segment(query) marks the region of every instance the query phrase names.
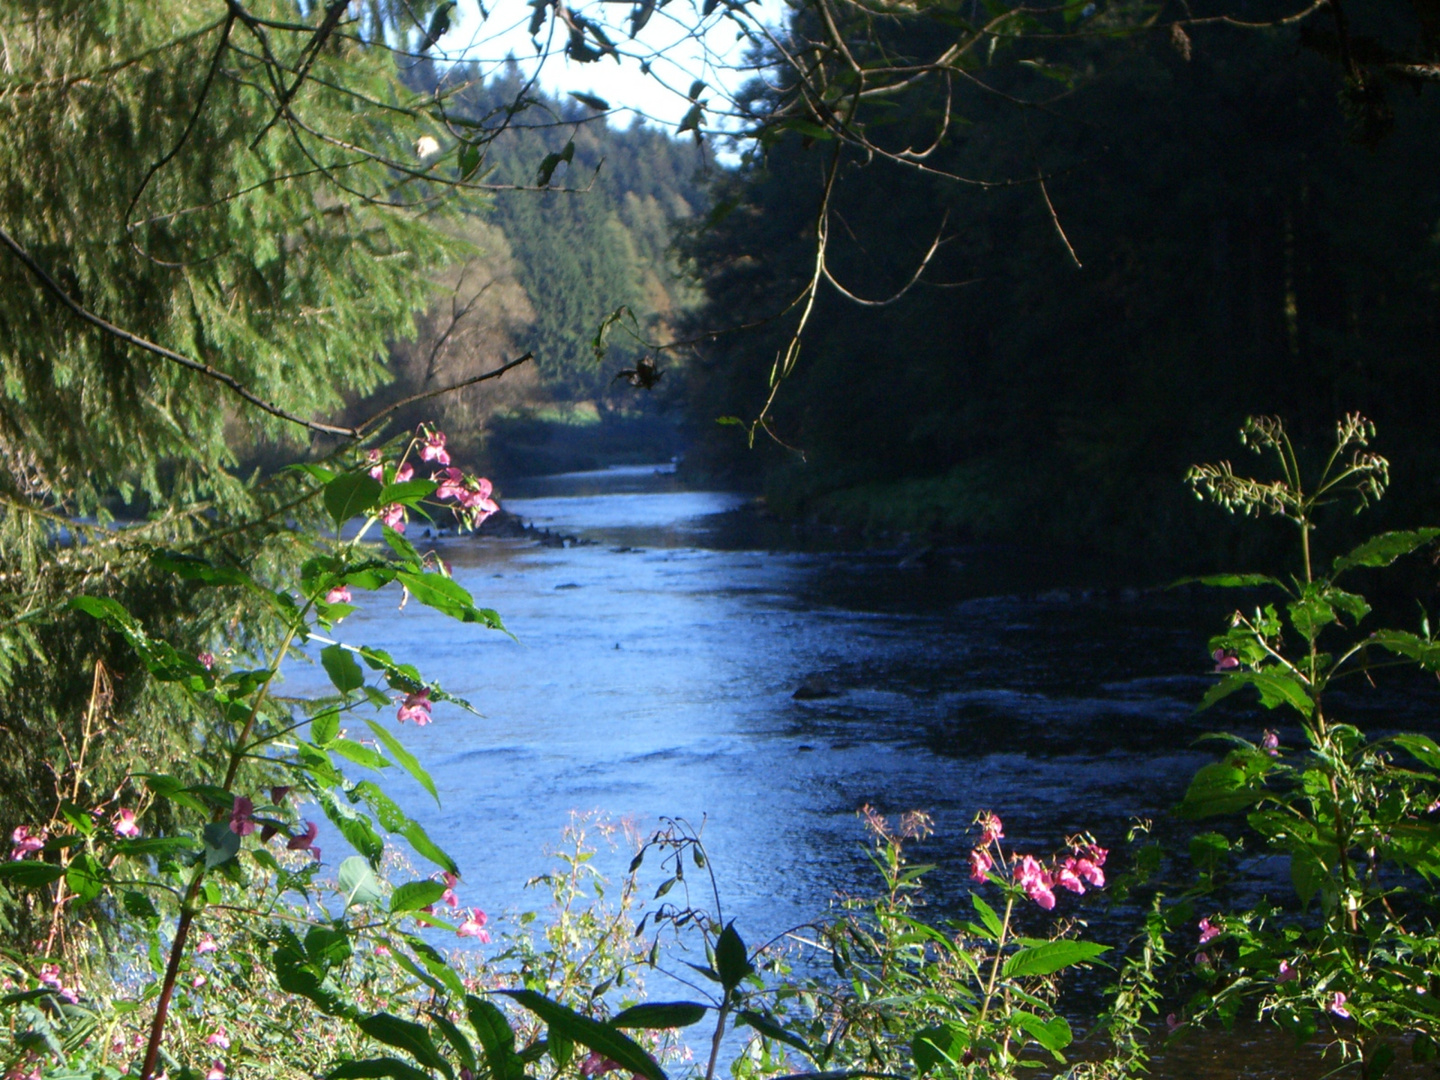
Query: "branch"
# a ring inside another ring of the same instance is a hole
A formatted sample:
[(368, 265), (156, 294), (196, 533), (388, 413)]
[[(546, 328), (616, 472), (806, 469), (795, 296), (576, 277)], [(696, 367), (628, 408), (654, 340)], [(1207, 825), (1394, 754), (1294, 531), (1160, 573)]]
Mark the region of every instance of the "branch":
[(387, 406), (352, 429), (332, 429), (353, 437), (360, 437), (381, 420), (399, 410), (416, 402), (456, 391), (503, 375), (510, 370), (533, 359), (533, 353), (527, 352), (521, 356), (509, 361), (494, 369), (447, 386), (411, 395)]
[(915, 285), (919, 282), (925, 270), (942, 242), (943, 230), (948, 219), (948, 210), (942, 217), (941, 226), (925, 255), (909, 280), (894, 295), (882, 300), (868, 300), (854, 294), (839, 284), (826, 264), (822, 263), (822, 272), (827, 281), (844, 296), (853, 302), (862, 306), (875, 307), (887, 306), (900, 300)]
[(116, 338), (223, 384), (243, 399), (268, 414), (318, 433), (358, 438), (358, 430), (308, 420), (286, 411), (258, 396), (234, 377), (213, 367), (150, 341), (113, 324), (88, 310), (67, 293), (1, 225), (0, 240), (41, 284), (58, 298), (76, 316)]

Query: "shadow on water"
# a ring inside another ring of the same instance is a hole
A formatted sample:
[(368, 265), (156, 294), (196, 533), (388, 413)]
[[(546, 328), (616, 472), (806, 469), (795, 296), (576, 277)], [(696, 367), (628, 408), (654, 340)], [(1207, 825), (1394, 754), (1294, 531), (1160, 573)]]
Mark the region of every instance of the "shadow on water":
[[(855, 811), (868, 802), (887, 814), (922, 808), (934, 816), (937, 834), (914, 851), (917, 860), (936, 864), (929, 901), (940, 915), (967, 905), (967, 831), (978, 809), (998, 811), (1016, 848), (1042, 854), (1087, 829), (1119, 855), (1133, 820), (1150, 819), (1163, 840), (1184, 834), (1168, 815), (1195, 769), (1213, 755), (1194, 740), (1217, 727), (1255, 738), (1276, 719), (1236, 700), (1201, 718), (1193, 709), (1209, 683), (1207, 641), (1236, 599), (1195, 590), (1065, 589), (1067, 567), (1016, 552), (979, 549), (845, 551), (830, 536), (804, 537), (755, 513), (738, 494), (683, 490), (668, 468), (632, 467), (530, 480), (504, 493), (507, 510), (586, 543), (562, 548), (481, 537), (433, 541), (478, 602), (498, 609), (520, 642), (452, 624), (414, 605), (398, 615), (387, 594), (345, 622), (346, 640), (380, 644), (478, 705), (485, 719), (437, 706), (434, 724), (407, 736), (439, 784), (443, 807), (421, 820), (467, 870), (464, 900), (500, 912), (537, 906), (521, 885), (539, 869), (572, 809), (599, 809), (649, 829), (665, 814), (702, 822), (730, 916), (754, 942), (821, 913), (837, 895), (869, 892), (873, 884)], [(1167, 1056), (1161, 1077), (1309, 1077), (1326, 1071), (1266, 1031), (1244, 1029), (1194, 1040)], [(1364, 725), (1432, 730), (1440, 697), (1432, 683), (1396, 684), (1334, 703)], [(1084, 910), (1097, 937), (1119, 943), (1132, 932), (1138, 912), (1097, 906)], [(402, 779), (386, 783), (416, 808), (428, 797)]]

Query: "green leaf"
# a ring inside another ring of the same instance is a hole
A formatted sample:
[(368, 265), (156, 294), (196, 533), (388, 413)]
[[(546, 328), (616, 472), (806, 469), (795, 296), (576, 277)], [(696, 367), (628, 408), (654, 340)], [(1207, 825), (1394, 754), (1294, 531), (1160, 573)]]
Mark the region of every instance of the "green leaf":
[(708, 1008), (702, 1004), (684, 1001), (680, 1002), (657, 1002), (640, 1004), (624, 1010), (614, 1017), (611, 1022), (616, 1028), (666, 1029), (690, 1026), (702, 1020)]
[(753, 1010), (738, 1010), (736, 1014), (736, 1023), (751, 1027), (767, 1038), (786, 1044), (800, 1051), (813, 1060), (816, 1054), (804, 1039), (783, 1027), (774, 1017)]
[(1290, 862), (1291, 880), (1303, 908), (1307, 908), (1317, 893), (1323, 890), (1330, 880), (1328, 871), (1313, 849), (1308, 846), (1300, 846), (1291, 851)]
[(378, 505), (385, 506), (396, 503), (412, 504), (433, 494), (438, 487), (436, 482), (423, 479), (411, 479), (411, 480), (388, 484), (383, 487), (376, 501)]
[(437, 790), (432, 779), (415, 758), (388, 730), (373, 720), (367, 719), (367, 724), (396, 761), (435, 799), (438, 806), (440, 802)]
[(1063, 1016), (1053, 1016), (1048, 1021), (1028, 1012), (1018, 1010), (1011, 1015), (1012, 1022), (1043, 1047), (1056, 1054), (1073, 1042), (1073, 1034), (1069, 1024)]
[(1346, 555), (1336, 558), (1333, 565), (1332, 573), (1337, 575), (1343, 571), (1356, 566), (1386, 567), (1402, 556), (1410, 553), (1440, 536), (1440, 528), (1423, 528), (1418, 530), (1386, 532), (1371, 538), (1354, 549)]
[(378, 770), (390, 767), (392, 763), (373, 749), (348, 739), (337, 739), (325, 748), (363, 767)]
[(715, 949), (715, 967), (721, 983), (727, 993), (734, 990), (742, 980), (753, 972), (754, 968), (749, 960), (747, 949), (731, 921), (722, 931), (717, 941)]
[(354, 517), (365, 515), (376, 507), (383, 486), (365, 472), (352, 472), (340, 475), (326, 484), (323, 490), (323, 497), (325, 508), (338, 528)]
[(398, 1059), (389, 1056), (376, 1058), (343, 1061), (326, 1073), (326, 1080), (379, 1080), (384, 1077), (393, 1080), (431, 1080), (430, 1075), (424, 1071)]
[(473, 1047), (455, 1023), (438, 1010), (431, 1010), (428, 1014), (432, 1021), (455, 1051), (460, 1060), (463, 1069), (473, 1074), (479, 1070)]
[(568, 164), (573, 160), (574, 148), (574, 143), (572, 139), (566, 145), (561, 152), (548, 154), (544, 158), (537, 172), (536, 185), (540, 187), (548, 186), (558, 165), (563, 162)]
[(515, 1052), (515, 1035), (504, 1012), (491, 1002), (473, 995), (466, 995), (465, 1000), (468, 1019), (480, 1042), (493, 1080), (523, 1080), (525, 1073), (524, 1064)]
[(203, 830), (203, 838), (205, 857), (205, 866), (207, 870), (216, 868), (228, 862), (235, 857), (241, 846), (241, 837), (230, 829), (226, 821), (208, 823)]
[(1414, 661), (1426, 670), (1435, 670), (1440, 667), (1440, 642), (1402, 631), (1384, 630), (1372, 634), (1367, 641), (1388, 651)]
[(1248, 671), (1227, 675), (1207, 691), (1196, 711), (1203, 711), (1234, 692), (1247, 686), (1254, 686), (1259, 693), (1261, 704), (1267, 708), (1274, 708), (1283, 704), (1291, 706), (1308, 718), (1313, 712), (1314, 704), (1301, 682), (1293, 676), (1276, 673), (1273, 668), (1262, 671)]
[(340, 645), (331, 645), (321, 650), (321, 662), (336, 689), (344, 696), (364, 686), (365, 676), (351, 651)]
[(418, 551), (408, 539), (388, 525), (382, 525), (382, 534), (386, 542), (401, 559), (413, 564), (413, 569), (419, 570), (423, 561)]
[(568, 95), (582, 104), (598, 112), (604, 112), (609, 111), (610, 105), (607, 101), (592, 94), (570, 91)]
[(971, 896), (972, 906), (980, 917), (985, 926), (993, 936), (991, 940), (998, 940), (1003, 932), (1002, 922), (992, 907), (976, 893), (972, 891)]
[(1224, 761), (1212, 763), (1198, 770), (1176, 812), (1183, 818), (1194, 819), (1235, 813), (1254, 805), (1267, 793), (1262, 781), (1270, 763), (1268, 757), (1256, 754), (1231, 754)]
[(1433, 770), (1440, 771), (1440, 746), (1427, 736), (1412, 734), (1404, 734), (1391, 737), (1390, 741), (1399, 746), (1423, 764)]
[(369, 906), (378, 904), (382, 897), (382, 893), (380, 883), (368, 862), (360, 856), (349, 856), (341, 862), (337, 875), (339, 887), (346, 897), (346, 906), (354, 905)]
[(35, 889), (44, 887), (65, 876), (65, 868), (35, 859), (27, 859), (0, 863), (0, 883), (9, 885), (13, 884), (26, 889)]
[(1060, 940), (1031, 948), (1021, 949), (1006, 959), (1003, 968), (1003, 975), (1007, 978), (1016, 978), (1048, 975), (1072, 966), (1090, 961), (1108, 951), (1110, 947), (1092, 942), (1068, 940)]
[(496, 991), (507, 995), (542, 1019), (554, 1033), (599, 1053), (617, 1063), (624, 1069), (653, 1080), (668, 1080), (664, 1071), (640, 1045), (610, 1025), (603, 1024), (531, 990)]
[(453, 1080), (454, 1074), (450, 1064), (439, 1052), (425, 1027), (412, 1021), (405, 1020), (392, 1014), (381, 1012), (360, 1019), (356, 1025), (374, 1040), (406, 1051), (425, 1067), (437, 1069)]
[(911, 1050), (917, 1073), (923, 1075), (940, 1064), (957, 1065), (970, 1045), (969, 1033), (963, 1025), (952, 1023), (925, 1028), (916, 1033), (912, 1041)]
[(401, 834), (411, 845), (418, 854), (445, 870), (457, 874), (459, 868), (452, 858), (430, 839), (421, 825), (413, 820), (406, 825)]
[(318, 746), (326, 747), (335, 740), (338, 734), (340, 714), (338, 708), (330, 708), (321, 712), (311, 719), (310, 738)]
[(1171, 587), (1187, 584), (1196, 583), (1210, 587), (1233, 588), (1252, 588), (1269, 585), (1284, 589), (1284, 584), (1279, 580), (1269, 575), (1254, 573), (1237, 574), (1231, 573), (1191, 578), (1184, 578), (1174, 583)]
[(107, 876), (103, 867), (95, 857), (87, 852), (82, 852), (73, 859), (66, 873), (66, 884), (68, 889), (75, 894), (80, 903), (85, 903), (98, 897), (104, 890)]
[(127, 914), (143, 921), (158, 920), (159, 914), (150, 899), (143, 894), (135, 891), (127, 891), (122, 894), (122, 905)]
[(378, 868), (380, 858), (383, 853), (384, 845), (368, 817), (339, 802), (332, 790), (322, 788), (317, 799), (327, 818), (334, 824), (344, 837), (372, 867)]
[(397, 887), (391, 895), (389, 909), (392, 914), (420, 910), (441, 900), (447, 887), (443, 883), (428, 880), (410, 882)]
[(438, 573), (419, 573), (403, 570), (395, 575), (409, 591), (412, 597), (423, 604), (464, 623), (480, 624), (489, 628), (503, 631), (504, 627), (497, 613), (492, 610), (475, 608), (472, 595), (453, 579)]
[(469, 179), (479, 167), (482, 159), (482, 155), (479, 147), (471, 143), (461, 143), (458, 156), (458, 165), (462, 179)]

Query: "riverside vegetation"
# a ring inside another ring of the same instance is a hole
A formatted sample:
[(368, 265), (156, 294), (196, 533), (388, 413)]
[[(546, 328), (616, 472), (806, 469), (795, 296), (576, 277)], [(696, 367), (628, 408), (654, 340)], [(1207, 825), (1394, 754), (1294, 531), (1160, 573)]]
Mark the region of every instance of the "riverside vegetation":
[[(1432, 881), (1440, 871), (1440, 745), (1422, 734), (1371, 739), (1324, 708), (1332, 681), (1398, 663), (1440, 669), (1440, 647), (1427, 630), (1354, 632), (1370, 607), (1339, 581), (1362, 568), (1382, 568), (1436, 540), (1440, 528), (1384, 533), (1321, 566), (1313, 537), (1319, 507), (1344, 498), (1373, 503), (1388, 484), (1388, 463), (1369, 448), (1373, 427), (1354, 415), (1337, 425), (1334, 450), (1310, 483), (1282, 423), (1263, 417), (1246, 423), (1245, 444), (1275, 458), (1277, 478), (1251, 479), (1224, 462), (1191, 470), (1196, 493), (1235, 512), (1278, 515), (1298, 529), (1301, 569), (1288, 577), (1239, 573), (1203, 580), (1217, 587), (1275, 590), (1281, 598), (1235, 613), (1211, 644), (1218, 679), (1202, 706), (1249, 687), (1265, 707), (1293, 712), (1302, 744), (1221, 735), (1231, 749), (1196, 775), (1177, 811), (1185, 818), (1231, 818), (1235, 827), (1193, 835), (1187, 881), (1139, 827), (1124, 853), (1083, 835), (1064, 839), (1053, 856), (1008, 848), (1000, 815), (979, 813), (971, 854), (973, 919), (933, 921), (920, 901), (926, 867), (910, 863), (905, 849), (930, 831), (921, 812), (893, 823), (866, 807), (863, 815), (881, 888), (778, 940), (755, 945), (723, 912), (723, 889), (699, 835), (680, 819), (642, 841), (617, 895), (608, 900), (580, 823), (548, 881), (557, 904), (551, 921), (492, 936), (485, 913), (469, 904), (462, 870), (374, 780), (353, 777), (398, 766), (435, 795), (425, 768), (401, 744), (396, 725), (429, 723), (434, 701), (468, 707), (402, 659), (339, 636), (358, 596), (395, 585), (445, 615), (504, 633), (503, 624), (403, 535), (410, 515), (445, 511), (472, 525), (494, 510), (488, 483), (451, 465), (443, 434), (427, 427), (375, 454), (303, 468), (332, 520), (291, 582), (275, 589), (241, 567), (155, 549), (152, 563), (190, 589), (251, 592), (287, 626), (278, 647), (255, 662), (239, 644), (163, 640), (115, 600), (76, 595), (70, 605), (126, 640), (150, 675), (187, 696), (209, 723), (190, 762), (165, 774), (138, 766), (100, 787), (90, 766), (100, 746), (137, 737), (109, 705), (99, 669), (82, 742), (70, 749), (50, 815), (16, 827), (0, 878), (23, 934), (5, 954), (5, 1072), (13, 1078), (320, 1075), (336, 1080), (600, 1075), (617, 1069), (655, 1080), (677, 1069), (716, 1076), (728, 1030), (748, 1029), (727, 1067), (737, 1079), (811, 1072), (828, 1076), (1139, 1076), (1157, 1039), (1206, 1038), (1201, 1026), (1253, 1012), (1305, 1040), (1322, 1038), (1358, 1077), (1382, 1076), (1402, 1046), (1418, 1061), (1434, 1059), (1440, 1018), (1432, 975), (1440, 942)], [(1286, 856), (1294, 893), (1238, 910), (1217, 899), (1233, 858), (1248, 849)], [(1110, 970), (1108, 1006), (1077, 1037), (1063, 999), (1065, 973), (1099, 963)], [(1104, 943), (1086, 937), (1084, 904), (1119, 894), (1150, 911), (1133, 940)], [(333, 690), (309, 701), (277, 696), (273, 688), (296, 648), (315, 643)], [(321, 814), (354, 852), (322, 862), (310, 814)], [(687, 1000), (649, 1000), (651, 972), (677, 977), (694, 992)], [(1053, 920), (1039, 937), (1017, 931), (1016, 912), (1030, 905)], [(648, 868), (662, 876), (650, 902), (642, 903), (637, 876)], [(445, 935), (487, 945), (481, 954), (443, 949)], [(680, 1033), (705, 1022), (707, 1035), (691, 1044)]]

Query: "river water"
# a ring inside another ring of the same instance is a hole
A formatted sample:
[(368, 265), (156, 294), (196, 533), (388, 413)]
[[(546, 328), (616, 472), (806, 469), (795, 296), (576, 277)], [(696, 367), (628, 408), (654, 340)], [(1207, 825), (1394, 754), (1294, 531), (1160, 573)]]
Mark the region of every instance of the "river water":
[[(497, 914), (544, 906), (524, 882), (541, 871), (572, 811), (598, 810), (648, 831), (667, 815), (702, 824), (726, 914), (752, 943), (823, 913), (836, 895), (872, 889), (857, 810), (866, 803), (889, 815), (920, 808), (934, 817), (936, 835), (913, 850), (916, 860), (935, 864), (929, 902), (944, 913), (965, 903), (967, 832), (977, 810), (998, 812), (1013, 846), (1043, 855), (1070, 834), (1089, 830), (1123, 862), (1124, 834), (1135, 818), (1151, 819), (1162, 838), (1183, 836), (1166, 815), (1196, 768), (1214, 755), (1193, 740), (1220, 725), (1256, 739), (1273, 718), (1241, 705), (1218, 717), (1193, 711), (1210, 681), (1206, 638), (1221, 626), (1229, 597), (1188, 590), (1076, 589), (1068, 566), (1010, 551), (845, 550), (796, 538), (750, 513), (739, 494), (683, 490), (665, 469), (629, 468), (539, 479), (506, 493), (506, 509), (583, 542), (550, 547), (520, 539), (455, 538), (432, 541), (479, 603), (497, 609), (518, 640), (456, 624), (414, 604), (398, 612), (387, 592), (342, 624), (346, 640), (383, 647), (478, 706), (483, 719), (440, 704), (431, 726), (402, 733), (440, 787), (440, 809), (405, 776), (384, 781), (464, 868), (463, 900)], [(1169, 1055), (1158, 1076), (1318, 1077), (1324, 1069), (1258, 1030), (1242, 1030)], [(1089, 911), (1101, 939), (1123, 942), (1135, 912)], [(1359, 699), (1334, 704), (1366, 716), (1381, 705)]]

